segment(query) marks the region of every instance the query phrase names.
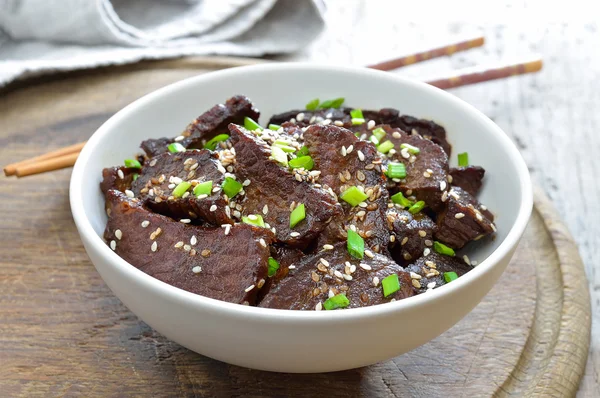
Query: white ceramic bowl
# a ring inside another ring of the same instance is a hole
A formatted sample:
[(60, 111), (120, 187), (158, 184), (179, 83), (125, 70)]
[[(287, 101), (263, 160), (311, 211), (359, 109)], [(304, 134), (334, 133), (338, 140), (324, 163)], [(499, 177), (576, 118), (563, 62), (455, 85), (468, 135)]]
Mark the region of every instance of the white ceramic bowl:
[[(151, 93), (124, 108), (100, 127), (88, 141), (76, 163), (70, 184), (70, 200), (73, 216), (87, 253), (105, 282), (127, 307), (145, 322), (170, 339), (198, 353), (233, 364), (263, 370), (286, 372), (326, 372), (358, 367), (389, 359), (422, 345), (450, 328), (474, 308), (495, 283), (508, 264), (528, 221), (532, 206), (532, 189), (527, 168), (516, 148), (502, 130), (476, 109), (448, 93), (425, 84), (382, 72), (365, 69), (301, 64), (271, 64), (224, 70), (184, 80)], [(383, 305), (357, 309), (319, 312), (263, 309), (222, 302), (190, 293), (168, 285), (138, 270), (109, 249), (102, 239), (106, 219), (103, 197), (99, 189), (102, 168), (118, 164), (138, 151), (140, 142), (149, 137), (174, 136), (201, 112), (235, 94), (244, 94), (250, 97), (261, 111), (263, 124), (274, 113), (300, 108), (311, 99), (345, 96), (347, 105), (371, 109), (394, 107), (406, 114), (433, 119), (445, 127), (455, 153), (468, 151), (471, 163), (486, 168), (485, 184), (479, 198), (497, 215), (498, 238), (474, 249), (470, 256), (481, 263), (466, 275), (429, 293)]]

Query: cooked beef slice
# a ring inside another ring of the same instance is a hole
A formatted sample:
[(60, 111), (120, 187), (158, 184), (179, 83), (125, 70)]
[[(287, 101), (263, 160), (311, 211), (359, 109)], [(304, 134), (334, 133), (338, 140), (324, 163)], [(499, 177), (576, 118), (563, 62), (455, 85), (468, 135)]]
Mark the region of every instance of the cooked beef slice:
[[(404, 163), (406, 167), (407, 177), (394, 184), (389, 180), (393, 190), (399, 189), (407, 196), (415, 196), (417, 200), (425, 201), (426, 205), (436, 212), (443, 208), (442, 193), (450, 188), (447, 179), (449, 168), (447, 155), (440, 146), (417, 135), (409, 135), (399, 129), (385, 125), (381, 127), (387, 132), (385, 139), (394, 143), (394, 150), (388, 153), (387, 160)], [(402, 150), (401, 144), (407, 144), (419, 148), (420, 153), (413, 155)]]
[(344, 212), (332, 220), (319, 242), (320, 245), (346, 239), (346, 231), (352, 224), (364, 239), (366, 246), (376, 252), (387, 253), (387, 246), (389, 242), (389, 231), (386, 214), (388, 198), (388, 193), (385, 187), (385, 178), (381, 171), (381, 157), (374, 145), (368, 142), (358, 140), (351, 131), (340, 127), (329, 125), (312, 125), (304, 133), (304, 140), (315, 163), (315, 168), (321, 171), (320, 182), (324, 187), (329, 188), (338, 196), (352, 185), (363, 189), (369, 196), (365, 201), (363, 206), (353, 206), (343, 200), (339, 200)]
[[(459, 277), (470, 271), (472, 267), (464, 262), (461, 258), (442, 255), (437, 253), (432, 250), (428, 256), (423, 256), (419, 258), (412, 264), (406, 267), (406, 271), (410, 273), (413, 285), (418, 292), (422, 293), (428, 290), (446, 284), (443, 273), (448, 272), (456, 272)], [(435, 282), (435, 284), (428, 288), (428, 285)]]
[(469, 166), (463, 167), (451, 168), (449, 173), (452, 178), (452, 185), (458, 186), (474, 196), (476, 196), (482, 186), (482, 182), (485, 173), (485, 169), (479, 166)]
[[(136, 197), (143, 201), (151, 210), (176, 219), (189, 219), (195, 223), (205, 222), (216, 226), (234, 223), (230, 216), (231, 212), (222, 191), (212, 192), (208, 197), (200, 198), (195, 196), (192, 191), (197, 184), (206, 181), (213, 181), (213, 188), (220, 188), (224, 178), (223, 172), (225, 171), (219, 160), (219, 154), (206, 150), (189, 150), (184, 152), (174, 153), (163, 153), (149, 160), (143, 168), (137, 180), (133, 182), (131, 189)], [(171, 195), (179, 183), (184, 181), (192, 183), (184, 197), (175, 197)]]
[(459, 187), (452, 187), (447, 196), (447, 207), (439, 213), (437, 221), (437, 229), (434, 235), (436, 239), (455, 249), (459, 249), (472, 240), (477, 240), (488, 234), (495, 232), (496, 228), (493, 224), (493, 215), (484, 207), (471, 195), (466, 191)]
[(114, 189), (123, 192), (131, 187), (133, 181), (134, 175), (140, 172), (138, 169), (132, 168), (128, 168), (124, 166), (120, 166), (118, 167), (114, 167), (104, 168), (102, 172), (102, 181), (100, 184), (101, 191), (106, 195), (109, 190)]
[[(242, 215), (248, 215), (255, 214), (262, 215), (264, 222), (269, 224), (269, 228), (274, 228), (278, 240), (295, 247), (306, 247), (326, 226), (330, 218), (341, 212), (341, 208), (330, 194), (306, 181), (298, 181), (291, 172), (281, 166), (270, 158), (271, 149), (264, 141), (239, 125), (230, 125), (231, 139), (236, 155), (235, 172), (239, 180), (246, 182), (244, 198), (238, 201)], [(306, 215), (305, 219), (299, 222), (293, 229), (289, 227), (291, 208), (293, 204), (304, 204)]]
[(121, 257), (140, 270), (164, 282), (187, 291), (227, 302), (255, 304), (257, 295), (267, 278), (267, 262), (270, 255), (269, 244), (275, 240), (273, 234), (265, 229), (244, 224), (222, 227), (208, 228), (184, 224), (150, 211), (142, 205), (141, 201), (129, 198), (116, 190), (110, 190), (106, 196), (111, 210), (104, 237), (110, 247)]
[(225, 101), (225, 104), (218, 104), (213, 107), (201, 115), (191, 123), (187, 127), (183, 133), (177, 138), (169, 138), (149, 139), (142, 142), (141, 147), (149, 157), (154, 157), (160, 154), (168, 151), (167, 146), (171, 143), (177, 141), (186, 148), (191, 149), (201, 149), (207, 141), (220, 134), (228, 133), (228, 125), (231, 123), (243, 124), (245, 116), (258, 121), (260, 114), (249, 99), (242, 95), (237, 95)]
[[(260, 307), (270, 308), (300, 310), (315, 310), (318, 303), (323, 303), (329, 298), (330, 292), (334, 295), (341, 293), (345, 293), (350, 302), (348, 308), (353, 308), (379, 304), (408, 297), (414, 294), (409, 274), (400, 266), (386, 256), (375, 254), (373, 258), (366, 256), (361, 261), (350, 256), (344, 243), (338, 243), (330, 250), (325, 250), (315, 254), (306, 256), (294, 264), (295, 269), (290, 269), (288, 276), (272, 287), (270, 291), (259, 304)], [(401, 289), (387, 297), (384, 297), (381, 282), (386, 277), (394, 273), (398, 274)]]
[(394, 236), (393, 241), (390, 245), (390, 251), (393, 257), (399, 264), (404, 265), (408, 264), (423, 255), (425, 248), (433, 246), (433, 236), (436, 226), (432, 219), (421, 212), (414, 215), (407, 211), (396, 207), (388, 210), (388, 221), (391, 222), (393, 228), (392, 235)]

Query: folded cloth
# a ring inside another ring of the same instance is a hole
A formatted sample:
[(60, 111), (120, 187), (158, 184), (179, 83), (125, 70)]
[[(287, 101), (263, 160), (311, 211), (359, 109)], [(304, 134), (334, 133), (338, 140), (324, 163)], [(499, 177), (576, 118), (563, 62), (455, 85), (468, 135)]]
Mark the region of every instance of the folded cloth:
[(324, 6), (321, 0), (0, 0), (0, 87), (18, 79), (46, 73), (136, 62), (143, 59), (173, 58), (187, 55), (220, 54), (247, 56), (292, 52), (304, 47), (320, 33), (324, 26)]

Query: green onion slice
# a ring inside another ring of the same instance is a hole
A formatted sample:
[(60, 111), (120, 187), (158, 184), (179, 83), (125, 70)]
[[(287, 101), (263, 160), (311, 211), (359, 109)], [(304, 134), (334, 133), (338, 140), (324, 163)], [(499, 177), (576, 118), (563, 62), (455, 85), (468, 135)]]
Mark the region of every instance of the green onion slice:
[(445, 272), (444, 275), (444, 280), (448, 283), (458, 278), (458, 276), (456, 272)]
[(281, 148), (277, 146), (272, 146), (271, 149), (271, 156), (274, 160), (283, 165), (286, 166), (288, 165), (288, 160), (286, 152)]
[(347, 232), (347, 249), (350, 255), (355, 258), (359, 259), (363, 259), (364, 255), (364, 239), (357, 233), (350, 229)]
[(258, 130), (260, 131), (264, 129), (257, 123), (257, 122), (252, 119), (248, 117), (245, 117), (244, 120), (244, 127), (249, 130), (253, 131)]
[(305, 219), (306, 215), (305, 209), (305, 205), (301, 203), (291, 212), (290, 217), (290, 228), (294, 228), (298, 223)]
[(341, 98), (337, 98), (330, 100), (323, 101), (319, 106), (318, 108), (320, 109), (324, 109), (331, 108), (337, 109), (344, 103), (345, 99), (346, 98), (339, 97)]
[(369, 141), (375, 145), (376, 146), (380, 144), (380, 142), (378, 138), (374, 135), (373, 135), (369, 137)]
[(226, 177), (222, 184), (222, 188), (223, 192), (227, 195), (227, 197), (231, 199), (241, 191), (243, 187), (241, 183), (230, 177)]
[(333, 310), (341, 308), (345, 308), (349, 306), (350, 302), (349, 300), (343, 292), (332, 297), (327, 299), (323, 304), (323, 308), (326, 310)]
[(243, 216), (242, 218), (242, 222), (248, 224), (257, 226), (265, 228), (265, 224), (263, 219), (261, 215), (250, 215), (248, 216)]
[(299, 157), (309, 155), (309, 152), (308, 147), (304, 146), (299, 150), (297, 151), (296, 156)]
[(313, 111), (317, 109), (319, 107), (320, 101), (318, 98), (316, 99), (314, 99), (307, 103), (305, 107), (307, 111), (308, 110)]
[(402, 149), (407, 149), (408, 152), (412, 154), (418, 154), (420, 153), (420, 149), (416, 147), (406, 143), (404, 143), (400, 145), (401, 150)]
[(361, 109), (354, 109), (350, 111), (350, 114), (352, 118), (357, 118), (364, 119), (364, 117)]
[(201, 183), (197, 184), (193, 191), (194, 195), (198, 197), (198, 196), (203, 195), (211, 195), (212, 191), (213, 183), (212, 181), (206, 181)]
[(133, 174), (133, 181), (135, 181), (139, 178), (139, 174), (138, 173), (134, 173), (136, 174)]
[(390, 150), (394, 148), (394, 144), (389, 140), (386, 141), (378, 145), (377, 148), (378, 151), (384, 154), (388, 153)]
[(412, 214), (416, 214), (420, 212), (426, 205), (427, 204), (423, 201), (418, 201), (409, 208), (408, 211)]
[(462, 153), (459, 153), (458, 156), (458, 165), (461, 167), (467, 167), (469, 164), (469, 160), (468, 153), (466, 152)]
[(214, 150), (215, 150), (217, 146), (220, 142), (225, 141), (229, 138), (229, 134), (219, 134), (208, 141), (204, 146), (205, 149)]
[(363, 118), (352, 118), (351, 121), (352, 125), (361, 125), (365, 123), (365, 119)]
[(377, 138), (378, 142), (381, 142), (386, 135), (386, 131), (383, 128), (379, 127), (372, 131), (373, 135)]
[(381, 282), (383, 290), (384, 297), (387, 297), (396, 292), (400, 290), (401, 285), (400, 284), (399, 278), (397, 274), (391, 274), (382, 280)]
[(406, 168), (404, 164), (402, 163), (397, 163), (389, 162), (386, 174), (389, 178), (397, 178), (402, 179), (406, 177)]
[(434, 243), (433, 247), (436, 252), (443, 255), (451, 256), (455, 256), (455, 253), (453, 249), (447, 246), (440, 242), (436, 241), (434, 241)]
[(138, 160), (134, 159), (125, 159), (124, 163), (127, 168), (130, 168), (141, 169), (141, 164)]
[(280, 129), (281, 127), (280, 125), (274, 124), (269, 124), (268, 127), (271, 130), (276, 131)]
[(339, 197), (354, 207), (369, 197), (365, 193), (355, 186), (351, 186), (343, 192), (341, 193)]
[(168, 145), (168, 148), (169, 152), (173, 153), (184, 152), (186, 151), (186, 148), (184, 146), (177, 142), (176, 142)]
[(298, 168), (303, 168), (306, 170), (310, 171), (314, 167), (314, 163), (313, 159), (309, 156), (303, 156), (292, 159), (288, 162), (289, 166), (293, 169)]
[(281, 148), (284, 152), (288, 153), (292, 153), (296, 151), (296, 148), (293, 147), (289, 145), (291, 143), (290, 142), (283, 140), (277, 140), (271, 145)]
[(275, 275), (277, 271), (280, 267), (279, 263), (272, 257), (269, 257), (268, 262), (268, 277), (271, 277)]
[(186, 181), (179, 183), (174, 189), (172, 193), (173, 197), (182, 197), (185, 192), (191, 187), (191, 183)]
[(413, 206), (414, 203), (410, 200), (405, 197), (404, 196), (402, 192), (399, 192), (391, 196), (392, 203), (398, 204), (405, 208)]

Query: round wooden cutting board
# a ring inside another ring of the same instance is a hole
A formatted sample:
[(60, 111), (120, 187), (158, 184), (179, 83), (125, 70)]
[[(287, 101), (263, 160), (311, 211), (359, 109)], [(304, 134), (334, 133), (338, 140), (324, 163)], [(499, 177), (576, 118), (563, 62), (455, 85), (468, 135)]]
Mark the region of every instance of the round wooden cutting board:
[[(196, 396), (493, 396), (574, 396), (584, 371), (589, 345), (591, 316), (588, 289), (583, 266), (574, 242), (544, 194), (536, 190), (533, 216), (511, 264), (495, 287), (467, 317), (437, 339), (394, 360), (364, 368), (328, 374), (299, 375), (268, 373), (231, 366), (199, 355), (161, 337), (126, 309), (104, 284), (86, 256), (69, 212), (68, 195), (70, 169), (23, 179), (2, 179), (2, 227), (0, 231), (0, 364), (0, 390), (4, 396), (65, 395), (119, 396), (126, 395), (155, 396), (175, 395)], [(0, 98), (0, 159), (6, 164), (87, 139), (96, 128), (116, 111), (138, 97), (168, 83), (211, 70), (206, 66), (171, 61), (100, 70), (9, 88)]]

